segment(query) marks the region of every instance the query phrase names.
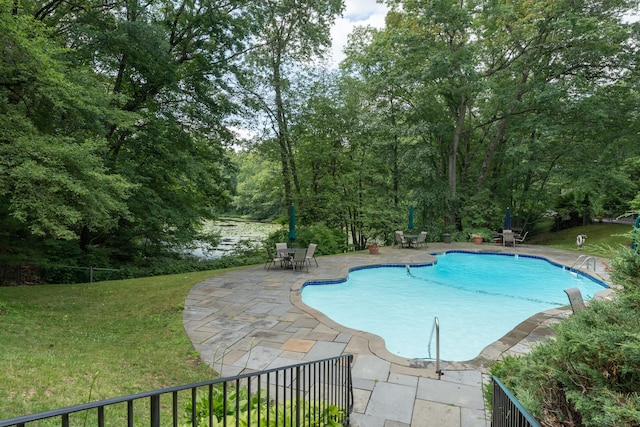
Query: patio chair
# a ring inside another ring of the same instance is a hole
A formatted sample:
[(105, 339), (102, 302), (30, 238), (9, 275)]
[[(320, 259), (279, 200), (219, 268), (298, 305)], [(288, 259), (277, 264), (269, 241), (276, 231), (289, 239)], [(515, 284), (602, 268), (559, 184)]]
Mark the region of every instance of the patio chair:
[(281, 268), (283, 265), (284, 260), (285, 262), (285, 258), (281, 257), (275, 256), (271, 250), (272, 249), (267, 246), (266, 247), (267, 252), (268, 256), (268, 259), (263, 268), (267, 268), (267, 270), (269, 270), (271, 266), (275, 266), (279, 261)]
[(310, 243), (307, 250), (306, 255), (306, 260), (309, 266), (312, 258), (315, 262), (317, 267), (319, 266), (317, 260), (314, 255), (317, 244), (311, 243)]
[(579, 288), (575, 287), (568, 289), (564, 290), (568, 297), (573, 313), (583, 310), (587, 307), (584, 302)]
[(416, 246), (417, 247), (423, 245), (426, 247), (428, 247), (426, 240), (427, 234), (427, 232), (423, 231), (418, 235), (415, 242)]
[(307, 249), (295, 249), (293, 256), (290, 259), (291, 265), (293, 266), (293, 270), (300, 269), (306, 266), (308, 272), (307, 258), (306, 260), (307, 254)]
[(395, 231), (395, 242), (401, 245), (401, 247), (404, 247), (409, 245), (409, 242), (406, 240), (402, 231)]
[(518, 243), (523, 243), (527, 237), (528, 231), (523, 234), (525, 235), (517, 236), (515, 237), (515, 241)]
[(516, 239), (515, 235), (512, 230), (503, 230), (503, 246), (512, 245), (514, 248), (516, 245)]
[(277, 256), (285, 258), (286, 257), (288, 257), (287, 246), (287, 244), (285, 243), (276, 243), (276, 252)]

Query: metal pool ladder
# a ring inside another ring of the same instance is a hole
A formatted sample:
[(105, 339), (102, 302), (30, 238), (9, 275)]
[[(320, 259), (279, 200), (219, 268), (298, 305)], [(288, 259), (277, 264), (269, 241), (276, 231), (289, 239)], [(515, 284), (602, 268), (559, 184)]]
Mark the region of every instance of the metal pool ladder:
[(438, 317), (434, 317), (434, 321), (431, 332), (428, 345), (428, 355), (431, 359), (431, 345), (433, 338), (434, 332), (435, 330), (436, 342), (436, 373), (438, 376), (439, 381), (444, 374), (440, 368), (440, 352), (439, 329), (439, 322)]
[(585, 264), (588, 271), (590, 262), (594, 263), (593, 264), (593, 270), (596, 271), (596, 260), (594, 257), (585, 255), (580, 255), (576, 260), (571, 266), (569, 269), (569, 271), (573, 270), (575, 265), (582, 261), (582, 262), (577, 268), (578, 270), (582, 268)]

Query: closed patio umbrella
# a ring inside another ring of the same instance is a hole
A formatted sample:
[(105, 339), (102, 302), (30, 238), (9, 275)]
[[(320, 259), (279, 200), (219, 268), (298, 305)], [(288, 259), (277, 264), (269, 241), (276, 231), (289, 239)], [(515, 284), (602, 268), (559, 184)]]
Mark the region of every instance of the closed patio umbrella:
[(289, 232), (288, 237), (292, 244), (295, 240), (296, 238), (295, 225), (295, 208), (293, 203), (292, 203), (289, 210)]
[(410, 205), (409, 210), (408, 224), (408, 228), (409, 230), (413, 230), (414, 226), (414, 209), (413, 205)]
[(503, 229), (510, 230), (512, 229), (511, 218), (510, 212), (510, 208), (508, 207), (507, 206), (506, 213), (503, 228)]

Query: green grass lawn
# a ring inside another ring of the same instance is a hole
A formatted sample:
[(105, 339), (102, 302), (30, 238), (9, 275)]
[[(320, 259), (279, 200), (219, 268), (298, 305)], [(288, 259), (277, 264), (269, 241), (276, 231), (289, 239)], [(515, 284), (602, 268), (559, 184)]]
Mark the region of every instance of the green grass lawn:
[[(562, 249), (600, 256), (606, 258), (611, 258), (623, 247), (627, 246), (632, 242), (631, 234), (633, 226), (622, 224), (616, 224), (605, 223), (601, 224), (592, 224), (554, 232), (543, 233), (530, 239), (528, 237), (525, 243), (543, 245), (555, 248)], [(587, 236), (583, 249), (579, 251), (576, 246), (576, 235), (583, 234)]]
[[(188, 292), (196, 283), (229, 270), (222, 270), (89, 284), (10, 287), (0, 287), (0, 419), (8, 418), (81, 403), (210, 379), (215, 374), (209, 367), (201, 363), (184, 330), (182, 322), (183, 303)], [(621, 247), (630, 244), (630, 225), (598, 224), (546, 234), (527, 240), (527, 244), (543, 244), (551, 247), (577, 251), (574, 237), (580, 233), (588, 236), (583, 252), (608, 258)]]
[(201, 362), (183, 328), (182, 313), (185, 297), (194, 284), (227, 270), (214, 271), (89, 284), (7, 287), (0, 287), (0, 413), (0, 419), (4, 419), (81, 403), (210, 379), (214, 374), (210, 368)]

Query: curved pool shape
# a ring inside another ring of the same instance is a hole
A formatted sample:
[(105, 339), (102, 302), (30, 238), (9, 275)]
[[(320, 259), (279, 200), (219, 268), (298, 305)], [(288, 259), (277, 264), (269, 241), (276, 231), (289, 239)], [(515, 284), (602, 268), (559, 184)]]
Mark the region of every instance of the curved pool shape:
[(488, 345), (502, 337), (520, 323), (535, 314), (549, 309), (569, 305), (565, 289), (578, 287), (586, 301), (608, 285), (586, 276), (569, 271), (542, 258), (522, 255), (482, 254), (459, 252), (450, 252), (438, 255), (435, 264), (408, 267), (404, 265), (380, 266), (352, 269), (347, 279), (322, 282), (307, 282), (302, 289), (302, 302), (320, 311), (338, 323), (350, 328), (376, 334), (384, 339), (389, 352), (407, 358), (435, 359), (435, 341), (429, 346), (434, 317), (438, 317), (440, 328), (440, 359), (450, 361), (464, 361), (473, 359)]

